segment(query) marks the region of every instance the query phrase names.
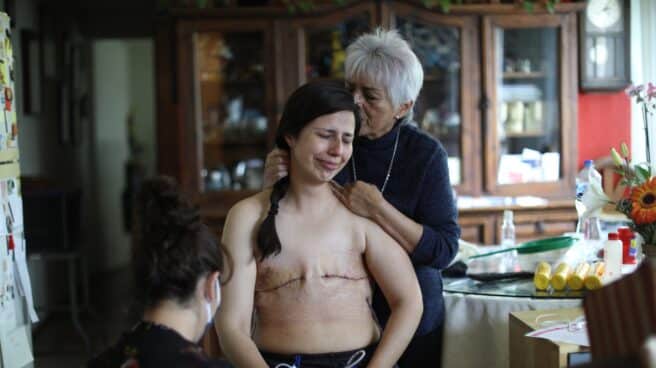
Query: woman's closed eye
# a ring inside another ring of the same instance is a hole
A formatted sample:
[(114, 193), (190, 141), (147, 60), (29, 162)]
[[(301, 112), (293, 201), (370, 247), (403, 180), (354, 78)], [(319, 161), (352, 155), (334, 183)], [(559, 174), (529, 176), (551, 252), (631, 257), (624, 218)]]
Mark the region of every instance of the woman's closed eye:
[(367, 101), (374, 101), (378, 100), (378, 97), (374, 95), (369, 93), (365, 93), (364, 96)]
[[(335, 135), (330, 133), (317, 133), (318, 136), (322, 139), (329, 140), (335, 138)], [(341, 138), (343, 144), (347, 144), (348, 145), (352, 144), (353, 140), (353, 137), (349, 135), (346, 135)]]

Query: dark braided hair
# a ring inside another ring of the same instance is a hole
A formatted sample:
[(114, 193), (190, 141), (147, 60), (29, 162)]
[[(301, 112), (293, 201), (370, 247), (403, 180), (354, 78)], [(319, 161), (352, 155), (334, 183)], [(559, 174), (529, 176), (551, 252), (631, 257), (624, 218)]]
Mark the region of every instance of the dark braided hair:
[(136, 281), (139, 298), (144, 307), (151, 307), (164, 300), (174, 300), (181, 304), (188, 302), (194, 292), (199, 279), (213, 272), (223, 273), (225, 262), (230, 263), (230, 258), (209, 228), (201, 223), (198, 208), (194, 206), (179, 193), (175, 180), (165, 176), (160, 176), (144, 181), (137, 198), (135, 237), (133, 253)]
[[(358, 108), (350, 91), (345, 87), (343, 82), (324, 80), (308, 82), (294, 91), (287, 101), (276, 134), (276, 146), (289, 152), (290, 148), (285, 138), (289, 136), (297, 137), (302, 129), (318, 117), (342, 111), (352, 111), (355, 118), (355, 135), (357, 136), (360, 126), (360, 118)], [(274, 184), (270, 198), (270, 208), (257, 233), (257, 245), (260, 260), (263, 260), (269, 256), (278, 254), (281, 250), (281, 244), (275, 226), (275, 217), (278, 211), (279, 202), (285, 195), (289, 187), (289, 177), (284, 177)]]

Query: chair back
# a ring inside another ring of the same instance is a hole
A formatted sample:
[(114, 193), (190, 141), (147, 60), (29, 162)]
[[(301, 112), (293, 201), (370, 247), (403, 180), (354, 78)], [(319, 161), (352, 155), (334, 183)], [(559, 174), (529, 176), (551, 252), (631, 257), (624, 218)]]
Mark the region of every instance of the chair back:
[(655, 268), (649, 260), (645, 260), (635, 272), (624, 277), (597, 290), (588, 292), (584, 300), (584, 308), (593, 361), (599, 361), (620, 356), (628, 356), (638, 354), (649, 335), (656, 334), (656, 278)]

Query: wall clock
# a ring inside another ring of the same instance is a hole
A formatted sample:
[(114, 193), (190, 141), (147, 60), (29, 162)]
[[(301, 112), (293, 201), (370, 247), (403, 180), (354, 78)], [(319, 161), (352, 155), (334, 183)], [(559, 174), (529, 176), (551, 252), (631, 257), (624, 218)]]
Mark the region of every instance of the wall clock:
[(620, 90), (626, 87), (630, 82), (630, 56), (629, 39), (630, 23), (629, 0), (589, 0), (585, 11), (579, 17), (580, 35), (579, 49), (580, 59), (580, 88), (585, 91), (605, 91)]

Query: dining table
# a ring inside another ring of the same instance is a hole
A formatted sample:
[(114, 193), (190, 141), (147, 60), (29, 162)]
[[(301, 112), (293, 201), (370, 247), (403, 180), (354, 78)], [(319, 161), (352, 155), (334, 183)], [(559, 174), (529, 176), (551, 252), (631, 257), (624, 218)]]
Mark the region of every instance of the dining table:
[(543, 310), (547, 319), (550, 310), (581, 307), (585, 291), (555, 291), (551, 289), (547, 291), (536, 290), (530, 272), (521, 269), (516, 252), (506, 252), (467, 263), (467, 275), (463, 277), (443, 277), (443, 291), (445, 307), (445, 318), (443, 344), (442, 367), (456, 368), (483, 367), (495, 367), (504, 368), (509, 367), (509, 316), (511, 312), (531, 310)]

